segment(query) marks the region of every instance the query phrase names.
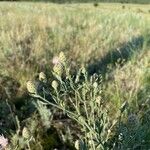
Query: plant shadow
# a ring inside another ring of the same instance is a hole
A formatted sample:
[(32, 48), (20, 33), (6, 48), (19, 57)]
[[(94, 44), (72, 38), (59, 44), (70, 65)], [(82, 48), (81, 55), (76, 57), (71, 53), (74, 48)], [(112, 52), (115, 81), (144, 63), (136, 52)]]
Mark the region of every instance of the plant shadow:
[(131, 59), (131, 58), (134, 54), (139, 52), (142, 51), (144, 43), (144, 37), (142, 36), (137, 36), (139, 37), (132, 38), (130, 42), (129, 40), (128, 42), (123, 44), (120, 48), (116, 48), (112, 50), (109, 50), (109, 51), (102, 59), (98, 60), (93, 63), (88, 65), (87, 69), (89, 74), (91, 75), (95, 73), (100, 73), (104, 78), (105, 76), (108, 72), (109, 71), (108, 67), (110, 64), (112, 68), (115, 68), (116, 64), (118, 61), (122, 61), (122, 59), (125, 63), (126, 62)]

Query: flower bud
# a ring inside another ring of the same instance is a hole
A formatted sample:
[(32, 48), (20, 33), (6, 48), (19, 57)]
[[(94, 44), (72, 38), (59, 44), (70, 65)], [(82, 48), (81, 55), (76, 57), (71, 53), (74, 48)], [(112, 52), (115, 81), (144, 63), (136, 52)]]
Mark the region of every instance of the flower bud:
[(42, 81), (46, 82), (47, 80), (46, 76), (44, 72), (40, 72), (39, 75), (39, 80)]
[(28, 81), (26, 84), (26, 85), (28, 92), (33, 94), (37, 93), (36, 87), (34, 83), (32, 81)]
[(101, 103), (101, 98), (102, 100), (101, 96), (100, 96), (96, 97), (96, 98), (95, 102), (100, 105)]
[(59, 58), (61, 63), (66, 63), (66, 59), (65, 54), (61, 51), (59, 54)]
[(86, 72), (86, 68), (83, 66), (81, 70), (81, 71), (84, 75)]
[(89, 140), (88, 142), (90, 146), (91, 145), (93, 144), (93, 140)]
[(27, 127), (24, 127), (22, 131), (22, 136), (26, 139), (30, 138), (30, 133)]
[(55, 73), (59, 76), (61, 76), (63, 72), (63, 68), (61, 64), (58, 64), (54, 65), (53, 69), (54, 73)]
[(80, 145), (80, 140), (76, 140), (75, 143), (75, 148), (78, 150), (80, 150), (81, 144)]
[(55, 80), (53, 81), (52, 82), (52, 87), (57, 91), (58, 86), (58, 82)]

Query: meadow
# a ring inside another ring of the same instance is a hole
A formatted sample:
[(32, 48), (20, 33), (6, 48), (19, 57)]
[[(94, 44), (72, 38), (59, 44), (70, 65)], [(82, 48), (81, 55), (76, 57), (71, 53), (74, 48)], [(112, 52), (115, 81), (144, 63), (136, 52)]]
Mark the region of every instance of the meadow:
[[(141, 4), (150, 4), (150, 1), (148, 0), (44, 0), (44, 2), (60, 3), (94, 3), (92, 2), (97, 3), (101, 3), (99, 2), (108, 3), (126, 3)], [(32, 1), (33, 2), (43, 2), (43, 0), (25, 0), (30, 2)], [(16, 0), (19, 1), (26, 1), (24, 0)]]
[(146, 150), (150, 149), (150, 54), (150, 5), (109, 3), (83, 3), (65, 4), (22, 2), (0, 2), (0, 113), (0, 149), (21, 150), (25, 149), (46, 150), (56, 149), (63, 150), (71, 149), (92, 150)]

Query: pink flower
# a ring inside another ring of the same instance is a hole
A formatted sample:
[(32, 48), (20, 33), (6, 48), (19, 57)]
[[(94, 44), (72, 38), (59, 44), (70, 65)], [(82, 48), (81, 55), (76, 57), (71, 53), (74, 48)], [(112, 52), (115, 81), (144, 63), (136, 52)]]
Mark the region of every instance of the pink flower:
[(0, 150), (1, 150), (5, 149), (8, 144), (8, 139), (6, 138), (2, 135), (0, 135)]
[(55, 56), (54, 58), (53, 56), (52, 63), (55, 65), (60, 63), (60, 60), (58, 56)]

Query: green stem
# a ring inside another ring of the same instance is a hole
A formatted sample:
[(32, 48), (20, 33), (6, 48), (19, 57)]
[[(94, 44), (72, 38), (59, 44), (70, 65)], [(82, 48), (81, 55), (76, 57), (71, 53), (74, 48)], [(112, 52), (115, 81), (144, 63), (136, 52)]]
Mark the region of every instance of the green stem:
[(77, 121), (77, 122), (83, 126), (85, 125), (89, 131), (90, 131), (94, 134), (92, 135), (95, 135), (95, 133), (86, 122), (85, 119), (83, 123), (82, 124), (79, 120), (78, 122), (78, 118), (77, 120), (78, 116), (68, 110), (65, 109), (55, 104), (48, 101), (44, 98), (39, 95), (34, 95), (34, 97), (38, 98), (47, 103), (48, 104), (49, 104), (57, 108), (66, 112), (71, 115), (72, 115), (73, 119)]

